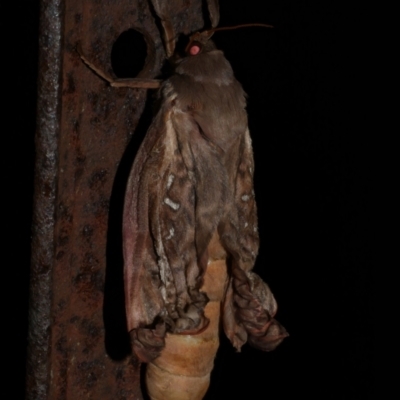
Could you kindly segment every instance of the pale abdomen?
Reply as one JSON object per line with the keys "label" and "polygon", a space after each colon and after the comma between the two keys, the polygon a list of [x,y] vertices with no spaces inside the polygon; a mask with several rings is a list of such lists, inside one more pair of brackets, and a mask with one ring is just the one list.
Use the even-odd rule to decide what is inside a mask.
{"label": "pale abdomen", "polygon": [[[200,400],[204,397],[210,382],[210,374],[214,364],[214,360],[219,344],[219,334],[221,302],[224,298],[227,282],[227,270],[225,258],[209,262],[205,276],[202,291],[206,292],[210,300],[205,309],[205,314],[210,322],[205,330],[197,334],[187,335],[167,334],[165,347],[159,357],[147,365],[146,376],[146,383],[150,400]],[[218,254],[224,254],[219,250]]]}

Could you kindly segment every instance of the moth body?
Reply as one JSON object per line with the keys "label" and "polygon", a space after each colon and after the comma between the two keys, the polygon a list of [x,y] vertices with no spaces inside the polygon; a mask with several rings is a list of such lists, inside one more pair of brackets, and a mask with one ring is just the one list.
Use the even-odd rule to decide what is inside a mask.
{"label": "moth body", "polygon": [[[147,378],[150,396],[156,400],[174,386],[179,387],[169,395],[171,399],[201,399],[207,388],[215,354],[218,347],[219,321],[221,316],[225,333],[238,351],[247,340],[254,346],[268,351],[276,347],[287,334],[283,327],[274,319],[277,308],[275,300],[267,285],[252,271],[258,251],[257,215],[253,187],[254,162],[247,122],[245,94],[223,53],[207,38],[198,33],[186,49],[187,56],[178,61],[174,74],[160,87],[161,104],[136,157],[127,186],[124,215],[124,237],[125,283],[127,318],[133,349],[139,359],[149,363]],[[220,268],[216,285],[223,288],[218,298],[211,298],[212,288],[203,284],[212,268]],[[186,374],[189,380],[179,384],[172,384]],[[179,372],[182,362],[191,373]],[[190,383],[195,377],[199,382],[196,388]],[[200,350],[194,350],[193,343],[198,341]]]}

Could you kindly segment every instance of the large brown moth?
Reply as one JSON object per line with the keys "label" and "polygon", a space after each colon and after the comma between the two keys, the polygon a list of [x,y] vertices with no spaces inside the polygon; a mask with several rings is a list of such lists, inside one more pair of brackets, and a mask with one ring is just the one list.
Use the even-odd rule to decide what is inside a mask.
{"label": "large brown moth", "polygon": [[[247,120],[245,94],[223,52],[217,49],[210,38],[215,29],[191,35],[184,56],[176,61],[174,74],[162,83],[159,90],[160,106],[137,154],[131,171],[126,191],[123,225],[124,276],[127,320],[133,351],[140,360],[150,364],[147,379],[151,399],[201,399],[207,389],[209,377],[218,343],[218,328],[220,313],[225,333],[238,351],[246,341],[256,348],[267,351],[274,349],[287,335],[286,331],[274,318],[277,308],[276,302],[268,286],[252,271],[259,247],[256,205],[253,188],[254,161]],[[171,38],[168,22],[164,19],[167,54],[172,55]],[[216,1],[208,1],[213,26],[218,23]],[[187,373],[189,381],[177,383],[171,375],[161,376],[167,370],[180,376]],[[194,355],[191,344],[197,337],[204,347]],[[162,18],[159,1],[154,1],[154,7]],[[144,82],[143,87],[156,87],[158,83]],[[192,378],[197,378],[201,382],[194,384]]]}
{"label": "large brown moth", "polygon": [[[252,272],[258,248],[257,218],[253,187],[254,164],[245,108],[245,93],[234,77],[232,69],[221,51],[217,50],[206,32],[193,35],[186,49],[187,56],[179,60],[173,76],[163,82],[160,91],[162,104],[148,131],[133,165],[126,192],[124,219],[124,247],[128,329],[132,332],[135,351],[143,360],[148,361],[157,356],[161,331],[167,330],[174,333],[196,333],[208,324],[202,313],[207,300],[200,290],[208,259],[207,248],[214,234],[218,234],[222,246],[228,254],[231,283],[226,297],[233,299],[225,304],[224,323],[227,335],[238,350],[248,340],[257,347],[269,349],[271,340],[267,326],[275,326],[276,322],[265,314],[272,313],[276,306],[267,288]],[[245,304],[232,296],[246,299]],[[261,335],[261,330],[269,335]]]}
{"label": "large brown moth", "polygon": [[[165,344],[165,333],[195,335],[203,331],[210,322],[203,312],[209,298],[202,290],[203,279],[210,257],[209,248],[212,237],[217,236],[226,254],[229,282],[222,300],[222,317],[225,333],[238,350],[246,341],[258,348],[269,351],[276,347],[287,334],[275,319],[276,303],[267,285],[252,271],[259,246],[253,183],[254,164],[245,108],[245,93],[234,77],[230,64],[209,39],[209,31],[193,35],[186,50],[186,56],[177,63],[174,75],[163,83],[160,90],[162,104],[149,130],[133,165],[126,193],[123,230],[124,237],[125,277],[127,320],[134,351],[143,362],[151,362],[159,355]],[[178,398],[176,392],[171,398]]]}

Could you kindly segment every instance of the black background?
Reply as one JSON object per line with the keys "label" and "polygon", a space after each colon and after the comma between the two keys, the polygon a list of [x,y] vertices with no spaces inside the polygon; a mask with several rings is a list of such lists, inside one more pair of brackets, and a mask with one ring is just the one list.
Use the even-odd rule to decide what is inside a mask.
{"label": "black background", "polygon": [[[343,8],[336,2],[263,1],[249,0],[243,1],[221,0],[221,26],[257,22],[273,24],[274,30],[255,28],[215,34],[215,42],[224,52],[248,95],[248,112],[256,165],[255,189],[258,206],[261,247],[255,270],[269,283],[279,303],[278,318],[291,335],[274,353],[263,353],[246,346],[239,355],[223,338],[206,399],[273,399],[301,396],[308,399],[373,399],[372,341],[369,255],[367,245],[369,223],[366,209],[369,177],[367,165],[363,162],[364,138],[353,118],[356,37],[352,10]],[[5,352],[12,351],[3,364],[11,376],[5,384],[13,394],[10,398],[22,400],[24,390],[29,272],[31,211],[32,207],[38,24],[39,6],[37,0],[23,0],[6,6],[1,4],[1,18],[3,98],[2,113],[2,155],[3,263],[3,330],[8,335],[3,344]]]}

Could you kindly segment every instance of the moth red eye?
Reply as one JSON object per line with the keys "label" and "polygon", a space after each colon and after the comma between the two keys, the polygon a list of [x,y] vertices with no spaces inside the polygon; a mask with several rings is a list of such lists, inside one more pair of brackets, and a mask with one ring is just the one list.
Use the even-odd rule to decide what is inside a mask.
{"label": "moth red eye", "polygon": [[194,45],[190,47],[189,52],[192,55],[197,55],[200,51],[201,50],[199,46],[198,45]]}

